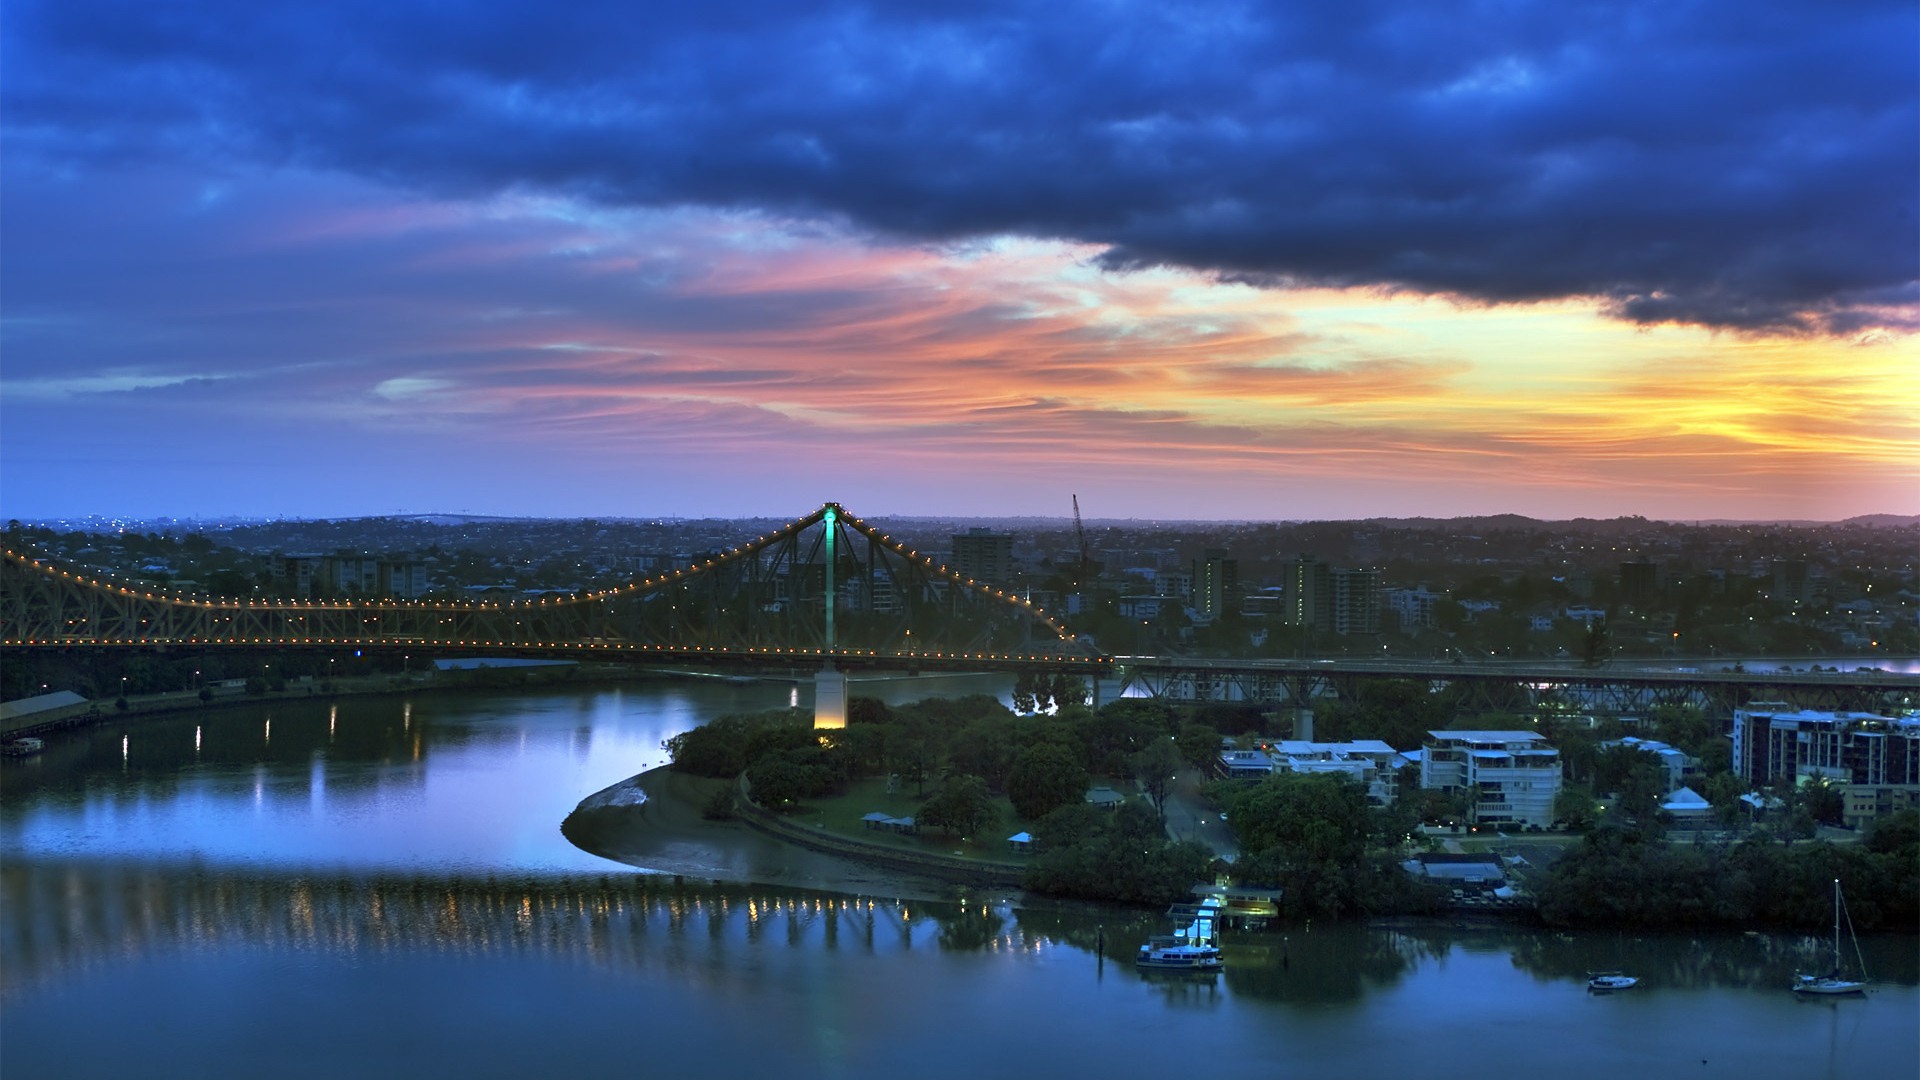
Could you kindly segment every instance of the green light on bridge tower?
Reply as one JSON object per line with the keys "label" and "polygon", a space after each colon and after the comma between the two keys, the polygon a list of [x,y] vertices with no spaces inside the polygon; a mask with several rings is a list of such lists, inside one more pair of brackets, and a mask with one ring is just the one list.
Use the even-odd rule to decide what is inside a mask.
{"label": "green light on bridge tower", "polygon": [[828,504],[824,511],[825,545],[825,625],[826,648],[830,651],[836,647],[835,618],[835,566],[836,562],[835,549],[838,513],[834,504]]}
{"label": "green light on bridge tower", "polygon": [[821,671],[816,674],[814,728],[819,729],[840,729],[846,727],[847,683],[846,675],[835,670],[830,654],[836,646],[835,618],[836,598],[835,594],[836,542],[838,508],[830,503],[825,506],[823,517],[825,532],[825,641],[829,656]]}

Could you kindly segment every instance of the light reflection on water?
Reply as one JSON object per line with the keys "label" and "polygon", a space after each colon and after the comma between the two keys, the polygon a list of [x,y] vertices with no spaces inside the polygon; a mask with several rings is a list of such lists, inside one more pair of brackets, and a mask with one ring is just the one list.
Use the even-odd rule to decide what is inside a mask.
{"label": "light reflection on water", "polygon": [[[12,859],[0,872],[0,1063],[7,1075],[146,1076],[246,1073],[263,1046],[296,1076],[505,1075],[560,1067],[618,1068],[706,1075],[846,1076],[1101,1073],[1125,1077],[1181,1068],[1203,1047],[1211,1076],[1469,1076],[1492,1054],[1512,1069],[1559,1076],[1671,1075],[1705,1057],[1708,1075],[1913,1075],[1916,992],[1910,941],[1877,943],[1871,962],[1890,966],[1876,994],[1856,1002],[1798,1002],[1784,989],[1801,951],[1793,940],[1751,937],[1637,940],[1436,925],[1319,927],[1229,938],[1225,974],[1201,979],[1142,976],[1123,955],[1162,921],[1153,914],[1077,906],[1022,905],[999,893],[941,902],[852,896],[631,875],[449,877],[397,874],[317,874]],[[1598,999],[1584,993],[1584,971],[1604,956],[1646,977],[1645,990]],[[101,1017],[122,1018],[140,1041],[85,1039]],[[1094,954],[1100,939],[1121,962]]]}
{"label": "light reflection on water", "polygon": [[[1005,892],[930,900],[846,895],[644,874],[575,851],[557,825],[580,798],[661,760],[660,741],[717,712],[784,706],[789,687],[706,683],[527,695],[296,702],[111,727],[51,745],[42,761],[7,766],[0,820],[0,1076],[526,1076],[566,1070],[794,1077],[1203,1074],[1222,1077],[1534,1074],[1560,1076],[1913,1076],[1920,1067],[1920,966],[1910,938],[1870,943],[1877,993],[1859,1002],[1798,1002],[1783,987],[1821,948],[1819,937],[1576,935],[1435,925],[1313,927],[1230,939],[1224,976],[1199,980],[1143,977],[1120,959],[1163,922],[1155,913],[1013,902]],[[1646,981],[1632,994],[1589,998],[1583,972],[1598,967],[1629,969]],[[736,877],[763,881],[771,863],[741,863]]]}
{"label": "light reflection on water", "polygon": [[[788,683],[703,680],[536,693],[297,699],[117,723],[58,737],[39,758],[7,763],[0,807],[0,854],[199,859],[224,864],[588,872],[609,864],[568,844],[557,825],[585,796],[666,761],[664,741],[718,714],[781,708],[795,691]],[[856,690],[901,701],[952,693],[997,692],[1008,680],[995,677],[939,677],[856,684]]]}

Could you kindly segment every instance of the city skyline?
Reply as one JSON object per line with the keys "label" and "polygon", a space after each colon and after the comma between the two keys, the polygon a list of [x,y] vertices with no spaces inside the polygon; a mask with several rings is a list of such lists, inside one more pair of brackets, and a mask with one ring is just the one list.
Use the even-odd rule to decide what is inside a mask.
{"label": "city skyline", "polygon": [[1280,520],[1518,514],[1544,519],[1817,520],[1920,512],[1920,381],[1914,378],[1920,287],[1915,30],[1911,4],[1819,5],[1475,5],[1451,14],[1391,3],[1334,12],[1098,5],[903,13],[862,6],[705,12],[583,7],[559,24],[520,4],[267,10],[210,2],[157,10],[87,2],[8,5],[0,74],[0,286],[7,300],[0,368],[0,516],[333,517],[407,511],[539,516],[794,517],[829,499],[871,516],[1067,517],[1072,495],[1097,519]]}

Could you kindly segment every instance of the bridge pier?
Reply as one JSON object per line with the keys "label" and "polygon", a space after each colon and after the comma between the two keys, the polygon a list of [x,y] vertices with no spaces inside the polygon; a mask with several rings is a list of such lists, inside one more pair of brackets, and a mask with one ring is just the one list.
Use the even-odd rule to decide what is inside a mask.
{"label": "bridge pier", "polygon": [[847,723],[847,676],[833,668],[831,662],[817,673],[815,680],[814,728],[818,730],[825,729],[844,729]]}

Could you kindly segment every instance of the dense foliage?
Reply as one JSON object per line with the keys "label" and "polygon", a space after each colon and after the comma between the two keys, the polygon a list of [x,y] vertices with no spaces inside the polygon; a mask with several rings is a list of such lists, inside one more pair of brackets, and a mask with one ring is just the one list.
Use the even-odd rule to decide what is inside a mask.
{"label": "dense foliage", "polygon": [[1212,853],[1197,843],[1168,841],[1160,817],[1144,804],[1131,802],[1106,812],[1081,803],[1058,808],[1037,824],[1034,832],[1041,848],[1024,884],[1032,890],[1060,895],[1114,901],[1161,904],[1189,898],[1192,884],[1211,879]]}
{"label": "dense foliage", "polygon": [[[1052,715],[1018,715],[986,695],[895,706],[864,698],[851,699],[845,730],[817,732],[804,710],[721,717],[668,741],[674,770],[723,779],[746,774],[756,803],[775,809],[796,809],[808,800],[842,792],[853,777],[893,775],[914,788],[921,800],[915,816],[921,827],[954,836],[977,836],[997,827],[1008,804],[1037,837],[1039,853],[1027,885],[1038,891],[1095,899],[1159,904],[1187,896],[1193,884],[1213,877],[1212,853],[1198,844],[1168,842],[1160,814],[1173,770],[1181,766],[1176,739],[1182,716],[1164,703],[1127,700],[1095,711],[1072,703],[1071,687]],[[1149,798],[1103,812],[1085,804],[1086,791],[1098,779],[1116,784],[1137,779]],[[1189,746],[1217,747],[1217,729],[1191,723],[1186,733]]]}
{"label": "dense foliage", "polygon": [[1862,844],[1841,846],[1818,842],[1783,845],[1762,831],[1729,848],[1671,844],[1643,831],[1600,829],[1555,863],[1537,891],[1542,919],[1554,925],[1687,926],[1745,928],[1760,925],[1817,929],[1831,922],[1832,881],[1841,879],[1851,920],[1858,929],[1920,929],[1920,813],[1909,811],[1884,819]]}
{"label": "dense foliage", "polygon": [[797,746],[811,734],[812,718],[802,710],[781,710],[753,715],[726,715],[669,739],[666,744],[674,770],[699,776],[729,779],[736,777],[765,752]]}
{"label": "dense foliage", "polygon": [[1232,869],[1244,884],[1279,888],[1282,915],[1293,918],[1335,917],[1361,914],[1422,913],[1434,910],[1439,897],[1401,870],[1399,853],[1407,825],[1402,812],[1369,806],[1362,788],[1346,776],[1327,774],[1277,774],[1258,781],[1223,781],[1210,786],[1209,792],[1229,813],[1229,820],[1243,853]]}
{"label": "dense foliage", "polygon": [[922,806],[917,817],[920,826],[942,830],[953,835],[968,836],[982,832],[996,822],[998,816],[993,796],[984,779],[970,775],[953,775],[944,779]]}

